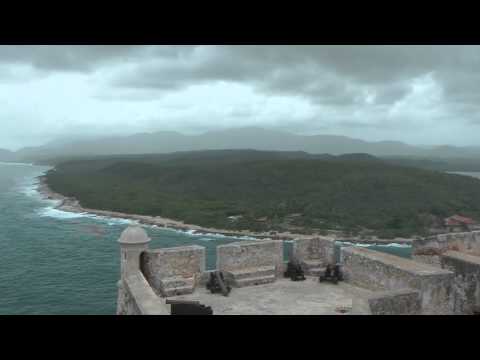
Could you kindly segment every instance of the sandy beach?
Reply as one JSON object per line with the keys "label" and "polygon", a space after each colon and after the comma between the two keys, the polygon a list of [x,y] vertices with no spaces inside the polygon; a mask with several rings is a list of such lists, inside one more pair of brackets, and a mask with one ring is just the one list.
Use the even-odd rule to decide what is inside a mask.
{"label": "sandy beach", "polygon": [[[190,232],[209,234],[219,234],[232,237],[248,237],[256,239],[292,240],[320,236],[317,234],[309,235],[297,234],[286,232],[281,233],[273,232],[258,233],[245,230],[239,231],[209,228],[191,224],[186,224],[180,221],[166,218],[141,215],[86,208],[81,206],[80,202],[76,199],[64,196],[51,190],[46,182],[46,176],[40,176],[37,191],[46,199],[60,201],[60,204],[56,208],[63,211],[75,213],[88,213],[113,218],[134,220],[143,225],[154,226]],[[352,243],[375,244],[402,244],[407,245],[412,243],[413,239],[381,239],[375,238],[363,239],[355,237],[349,237],[333,235],[328,235],[331,239]]]}

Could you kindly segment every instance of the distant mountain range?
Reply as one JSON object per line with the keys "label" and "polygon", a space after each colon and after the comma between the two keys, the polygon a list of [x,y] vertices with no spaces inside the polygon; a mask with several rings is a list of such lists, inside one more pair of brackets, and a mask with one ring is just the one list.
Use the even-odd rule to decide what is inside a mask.
{"label": "distant mountain range", "polygon": [[394,141],[369,142],[344,136],[324,135],[298,135],[282,131],[252,127],[207,132],[200,135],[186,135],[176,132],[161,132],[137,134],[123,137],[107,137],[88,140],[71,140],[59,139],[43,146],[24,148],[16,152],[11,152],[7,150],[0,150],[0,161],[23,161],[32,162],[50,159],[102,155],[157,154],[187,151],[233,149],[250,149],[268,151],[302,151],[313,154],[329,154],[336,155],[354,153],[363,153],[381,157],[402,156],[432,158],[473,158],[480,157],[480,147],[460,147],[448,146],[426,147],[414,146]]}

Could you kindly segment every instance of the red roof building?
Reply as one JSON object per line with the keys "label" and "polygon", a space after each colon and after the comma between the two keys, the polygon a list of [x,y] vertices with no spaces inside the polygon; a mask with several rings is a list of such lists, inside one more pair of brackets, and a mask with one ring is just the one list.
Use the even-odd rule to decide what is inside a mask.
{"label": "red roof building", "polygon": [[464,217],[459,215],[455,215],[445,219],[445,225],[448,226],[452,226],[473,225],[476,223],[473,219],[466,217]]}
{"label": "red roof building", "polygon": [[459,215],[455,215],[448,218],[444,219],[444,223],[449,232],[467,231],[471,231],[475,230],[476,226],[476,221],[470,218],[461,216]]}

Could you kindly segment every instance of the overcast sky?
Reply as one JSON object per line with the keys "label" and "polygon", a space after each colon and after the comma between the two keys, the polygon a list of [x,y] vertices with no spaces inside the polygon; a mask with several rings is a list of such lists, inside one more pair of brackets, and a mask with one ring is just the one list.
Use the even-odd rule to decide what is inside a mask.
{"label": "overcast sky", "polygon": [[371,141],[398,140],[413,144],[427,144],[480,145],[480,47],[474,46],[216,46],[0,46],[0,148],[18,149],[23,146],[37,145],[64,136],[117,135],[164,130],[174,130],[185,133],[197,133],[220,128],[255,126],[280,129],[302,134],[339,134]]}

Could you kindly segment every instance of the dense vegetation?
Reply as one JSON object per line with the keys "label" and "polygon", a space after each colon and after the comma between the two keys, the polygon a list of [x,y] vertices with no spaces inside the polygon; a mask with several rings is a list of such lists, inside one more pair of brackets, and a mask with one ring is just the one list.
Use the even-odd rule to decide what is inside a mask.
{"label": "dense vegetation", "polygon": [[[79,199],[85,207],[148,215],[162,216],[204,226],[230,229],[310,231],[314,230],[341,229],[356,233],[369,229],[382,237],[405,236],[424,233],[437,219],[457,213],[480,219],[480,180],[410,167],[393,165],[368,155],[357,154],[334,157],[326,155],[310,155],[300,152],[208,151],[176,154],[93,158],[62,163],[48,173],[48,182],[53,190]],[[228,217],[242,215],[232,220]]]}
{"label": "dense vegetation", "polygon": [[396,156],[398,157],[387,157],[382,159],[392,164],[406,166],[414,167],[437,171],[458,172],[480,172],[480,159],[476,158],[435,158],[403,157]]}

